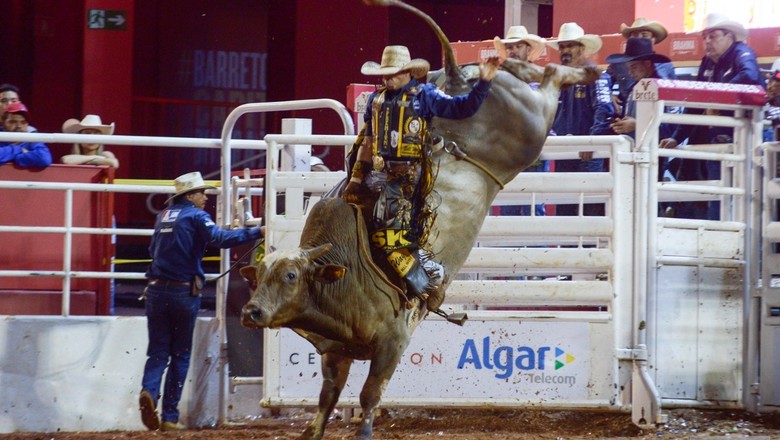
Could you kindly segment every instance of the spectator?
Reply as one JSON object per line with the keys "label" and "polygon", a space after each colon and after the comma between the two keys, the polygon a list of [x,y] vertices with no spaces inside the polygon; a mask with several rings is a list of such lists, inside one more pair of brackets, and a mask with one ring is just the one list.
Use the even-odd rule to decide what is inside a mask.
{"label": "spectator", "polygon": [[764,141],[780,141],[780,59],[777,59],[772,66],[771,73],[768,75],[766,88],[767,94],[767,107],[766,114],[767,119],[771,121],[772,127],[772,134]]}
{"label": "spectator", "polygon": [[[645,78],[661,78],[657,66],[671,62],[666,56],[655,53],[652,48],[653,44],[651,40],[646,38],[630,37],[627,41],[625,52],[611,55],[606,58],[607,63],[625,65],[632,81],[628,87],[629,92],[638,81]],[[636,102],[628,94],[622,117],[616,118],[611,122],[610,126],[615,133],[622,134],[635,138],[636,116]],[[661,138],[671,135],[671,127],[665,124],[661,128]]]}
{"label": "spectator", "polygon": [[[700,64],[696,81],[742,84],[764,85],[754,51],[744,43],[748,33],[742,25],[719,14],[711,13],[706,16],[701,34],[704,44],[705,55]],[[671,137],[661,140],[659,148],[674,148],[687,138],[693,144],[706,144],[731,143],[733,139],[733,128],[724,127],[679,126]],[[720,180],[720,162],[685,159],[681,162],[677,178],[681,180]],[[683,204],[684,209],[677,217],[719,220],[719,202],[711,202],[705,205],[701,202]],[[733,112],[723,112],[713,109],[686,109],[686,113],[698,113],[731,115]]]}
{"label": "spectator", "polygon": [[[73,145],[71,153],[62,157],[60,161],[64,164],[81,165],[107,165],[114,168],[119,168],[119,162],[114,154],[109,151],[105,151],[103,144],[91,143],[87,144],[83,143]],[[107,125],[102,123],[100,116],[96,115],[88,114],[80,122],[77,118],[69,119],[63,123],[62,130],[65,133],[94,134],[113,135],[115,124],[113,123]]]}
{"label": "spectator", "polygon": [[[629,73],[626,64],[621,62],[610,63],[607,71],[611,75],[613,94],[613,104],[615,108],[615,113],[625,113],[622,108],[635,81]],[[668,33],[665,27],[657,21],[650,21],[645,18],[640,18],[635,19],[631,26],[626,25],[625,23],[621,24],[621,34],[627,39],[634,37],[650,39],[653,45],[660,43],[667,37]],[[657,78],[672,79],[676,78],[674,67],[669,59],[665,62],[656,63],[655,67]]]}
{"label": "spectator", "polygon": [[[38,142],[2,142],[0,145],[0,164],[11,162],[21,167],[37,167],[41,168],[48,167],[52,162],[52,157],[48,148],[44,143]],[[30,119],[30,113],[25,105],[21,102],[17,101],[12,103],[7,106],[2,116],[2,120],[4,131],[9,132],[27,133]]]}
{"label": "spectator", "polygon": [[505,37],[502,41],[506,49],[508,58],[512,58],[521,61],[526,61],[533,62],[543,53],[546,41],[545,39],[533,34],[529,34],[526,28],[521,26],[511,26],[508,30]]}
{"label": "spectator", "polygon": [[[510,26],[505,37],[502,41],[506,49],[508,58],[512,58],[521,61],[534,62],[543,52],[546,41],[545,39],[533,34],[529,34],[526,28],[521,26]],[[500,206],[500,215],[529,215],[530,209],[524,206]],[[549,163],[546,161],[538,160],[523,171],[528,172],[545,172],[549,171]],[[543,217],[546,213],[544,204],[537,204],[535,207],[535,215]],[[538,87],[538,83],[531,83],[530,86],[535,89]]]}
{"label": "spectator", "polygon": [[[611,82],[608,74],[604,72],[596,82],[587,85],[577,84],[561,91],[558,107],[552,130],[559,136],[566,135],[600,135],[613,134],[609,124],[609,119],[613,113],[610,90]],[[585,34],[583,29],[575,23],[569,22],[561,25],[557,40],[547,42],[548,46],[560,52],[561,64],[572,67],[583,67],[590,64],[586,57],[600,50],[602,43],[597,35]],[[579,152],[580,160],[556,160],[556,171],[569,172],[604,172],[604,159],[593,159],[593,152]],[[604,215],[604,204],[585,204],[583,215]],[[557,214],[564,215],[578,215],[577,205],[558,205]]]}
{"label": "spectator", "polygon": [[[207,200],[205,189],[214,187],[205,184],[199,172],[191,172],[178,177],[174,182],[176,192],[167,202],[169,206],[158,215],[149,250],[152,262],[146,274],[148,282],[145,292],[149,342],[139,401],[142,421],[149,430],[181,430],[185,428],[179,421],[178,405],[189,367],[194,326],[201,300],[200,293],[205,277],[201,264],[207,245],[227,248],[261,238],[260,228],[233,230],[224,230],[216,225],[204,208]],[[162,376],[167,367],[167,371],[164,391],[161,423],[156,408],[160,397]]]}
{"label": "spectator", "polygon": [[[0,119],[8,106],[13,103],[20,102],[20,98],[19,89],[15,86],[11,84],[5,83],[0,86]],[[29,132],[37,132],[36,128],[28,124],[26,131]],[[0,127],[0,131],[5,129],[4,127]]]}

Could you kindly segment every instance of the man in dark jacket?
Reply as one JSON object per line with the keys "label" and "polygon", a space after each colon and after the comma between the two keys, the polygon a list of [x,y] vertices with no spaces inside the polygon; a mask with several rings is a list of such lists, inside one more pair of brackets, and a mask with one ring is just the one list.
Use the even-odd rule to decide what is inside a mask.
{"label": "man in dark jacket", "polygon": [[[611,79],[605,71],[594,84],[576,84],[561,91],[556,115],[552,129],[557,136],[570,135],[600,135],[615,134],[611,131],[609,118],[614,114],[611,98]],[[548,46],[559,51],[561,64],[573,67],[583,67],[589,64],[587,57],[600,49],[603,44],[599,36],[591,34],[585,34],[583,29],[575,23],[562,24],[556,40],[546,42]],[[555,160],[555,172],[602,172],[604,168],[604,159],[593,159],[593,151],[584,151],[579,153],[580,160]],[[583,209],[585,215],[604,215],[604,204],[586,204]],[[556,215],[578,215],[577,205],[557,205]]]}
{"label": "man in dark jacket", "polygon": [[[149,343],[139,402],[143,424],[150,430],[180,430],[185,428],[178,421],[179,415],[178,405],[188,370],[195,321],[200,307],[200,293],[205,277],[201,264],[207,245],[227,248],[261,238],[260,228],[233,230],[225,230],[216,225],[204,208],[207,200],[205,190],[213,187],[205,184],[199,172],[191,172],[178,177],[174,182],[176,193],[168,200],[169,206],[158,215],[149,249],[152,261],[146,275],[149,281],[145,291],[149,338]],[[157,403],[160,397],[162,374],[168,368],[163,395],[162,424],[156,411]]]}
{"label": "man in dark jacket", "polygon": [[[726,83],[763,85],[760,71],[754,51],[744,43],[748,33],[742,25],[719,14],[713,13],[706,16],[701,36],[704,43],[705,55],[699,67],[697,81]],[[678,127],[674,134],[660,142],[659,148],[674,148],[687,138],[691,144],[730,143],[733,139],[733,129],[726,127],[683,126]],[[720,180],[720,161],[683,160],[678,175],[678,180]],[[678,216],[686,218],[719,219],[719,202],[711,202],[706,209],[695,203],[687,204],[693,211],[680,213]],[[715,115],[724,113],[714,109],[709,109],[703,113]],[[701,109],[687,109],[686,113],[702,113]]]}

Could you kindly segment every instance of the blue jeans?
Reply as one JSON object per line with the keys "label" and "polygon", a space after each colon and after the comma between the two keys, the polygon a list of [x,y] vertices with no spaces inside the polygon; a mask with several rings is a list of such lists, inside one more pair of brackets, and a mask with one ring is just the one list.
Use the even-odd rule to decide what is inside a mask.
{"label": "blue jeans", "polygon": [[145,311],[147,318],[149,341],[147,356],[142,382],[142,390],[148,391],[155,401],[159,400],[162,375],[166,368],[168,369],[165,384],[161,417],[163,421],[178,422],[179,416],[178,405],[189,367],[195,321],[200,308],[201,298],[192,296],[189,287],[181,286],[167,288],[148,286]]}

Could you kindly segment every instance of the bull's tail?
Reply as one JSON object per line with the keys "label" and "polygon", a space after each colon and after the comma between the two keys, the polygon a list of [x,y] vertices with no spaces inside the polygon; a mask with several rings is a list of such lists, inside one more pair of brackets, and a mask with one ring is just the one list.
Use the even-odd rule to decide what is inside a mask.
{"label": "bull's tail", "polygon": [[470,89],[465,78],[458,65],[450,41],[439,26],[430,16],[418,9],[405,3],[400,0],[363,0],[365,4],[385,6],[395,6],[408,11],[424,20],[435,33],[441,44],[444,55],[447,82],[445,86],[445,90],[448,94],[455,95],[459,95],[468,92]]}

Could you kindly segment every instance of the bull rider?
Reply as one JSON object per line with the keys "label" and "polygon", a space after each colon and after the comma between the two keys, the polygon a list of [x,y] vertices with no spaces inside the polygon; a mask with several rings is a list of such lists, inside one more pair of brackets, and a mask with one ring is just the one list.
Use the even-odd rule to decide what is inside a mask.
{"label": "bull rider", "polygon": [[428,129],[432,118],[463,119],[475,114],[488,94],[491,83],[502,60],[491,58],[480,64],[480,78],[467,95],[449,96],[425,80],[431,65],[424,59],[412,59],[406,46],[392,45],[384,48],[380,64],[370,60],[362,65],[361,74],[372,76],[382,76],[383,86],[370,95],[364,117],[365,131],[358,149],[350,180],[342,195],[346,202],[365,205],[373,202],[373,220],[370,227],[372,245],[384,252],[391,267],[405,280],[407,293],[427,301],[427,309],[436,312],[443,301],[445,280],[444,268],[428,252],[422,252],[421,245],[425,246],[426,232],[433,215],[430,198],[433,181],[428,150],[432,141]]}

